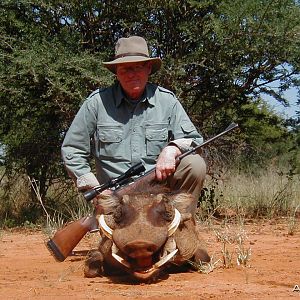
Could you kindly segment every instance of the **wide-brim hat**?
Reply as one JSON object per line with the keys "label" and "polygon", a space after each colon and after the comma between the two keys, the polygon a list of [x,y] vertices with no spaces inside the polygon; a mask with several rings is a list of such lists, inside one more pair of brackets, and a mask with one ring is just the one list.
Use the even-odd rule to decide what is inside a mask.
{"label": "wide-brim hat", "polygon": [[142,62],[151,61],[152,67],[151,75],[152,74],[159,70],[161,66],[162,62],[160,58],[156,57],[153,58],[149,57],[149,52],[148,48],[147,43],[144,38],[137,36],[133,36],[126,38],[121,38],[117,41],[115,49],[115,57],[113,61],[107,62],[103,62],[103,65],[112,72],[116,74],[116,65],[123,64],[135,62]]}

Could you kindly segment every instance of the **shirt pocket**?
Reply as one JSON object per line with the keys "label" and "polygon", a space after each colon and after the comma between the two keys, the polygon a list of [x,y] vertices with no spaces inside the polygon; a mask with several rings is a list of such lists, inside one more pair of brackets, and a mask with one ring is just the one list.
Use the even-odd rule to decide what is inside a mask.
{"label": "shirt pocket", "polygon": [[158,156],[163,148],[166,146],[168,137],[168,129],[162,125],[155,125],[151,126],[147,126],[146,129],[146,151],[147,155],[152,156]]}
{"label": "shirt pocket", "polygon": [[197,131],[196,130],[193,124],[189,122],[182,122],[181,127],[182,130],[184,134],[188,134],[187,135],[193,132],[193,131]]}
{"label": "shirt pocket", "polygon": [[121,125],[98,125],[97,128],[99,143],[99,153],[100,157],[107,157],[112,158],[112,157],[116,158],[120,158],[124,156],[123,141],[123,135],[124,131]]}

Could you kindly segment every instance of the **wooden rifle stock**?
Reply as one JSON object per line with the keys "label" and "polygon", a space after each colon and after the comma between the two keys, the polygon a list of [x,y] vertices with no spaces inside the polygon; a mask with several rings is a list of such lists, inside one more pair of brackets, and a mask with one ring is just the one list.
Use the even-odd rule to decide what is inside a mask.
{"label": "wooden rifle stock", "polygon": [[95,216],[87,216],[75,221],[68,224],[64,227],[56,232],[53,237],[46,244],[47,248],[57,261],[62,262],[70,255],[72,251],[80,241],[84,237],[86,233],[94,229],[98,228],[98,224],[97,220]]}
{"label": "wooden rifle stock", "polygon": [[[80,241],[84,237],[86,233],[94,229],[98,228],[98,223],[95,216],[89,216],[80,219],[69,224],[56,232],[53,238],[48,241],[46,245],[50,252],[52,253],[56,260],[61,262],[65,260]],[[146,172],[141,176],[134,180],[132,183],[116,188],[115,193],[120,196],[122,196],[129,193],[136,188],[155,181],[156,178],[155,167],[154,168]],[[137,175],[141,170],[142,166],[139,164],[134,166],[124,174],[117,178],[105,184],[87,192],[85,197],[87,201],[91,200],[104,190],[118,184],[124,180],[126,181],[126,174],[130,179],[130,176]],[[177,157],[176,164],[178,164],[183,157],[197,152],[197,150],[232,130],[238,127],[238,125],[233,123],[227,127],[224,131],[194,148]]]}
{"label": "wooden rifle stock", "polygon": [[[98,222],[95,216],[84,217],[76,221],[72,222],[56,232],[52,238],[47,241],[46,246],[55,259],[59,262],[63,262],[70,254],[84,236],[88,232],[94,229],[98,228]],[[155,169],[148,171],[149,175],[142,176],[143,179],[138,179],[136,184],[141,183],[146,181],[150,181],[155,179]],[[99,192],[103,187],[98,188],[98,190],[93,190],[88,192],[85,197],[88,202],[99,194]],[[116,193],[121,196],[129,192],[132,188],[132,186],[126,185]],[[95,211],[97,214],[97,206]],[[108,183],[104,185],[111,184]]]}

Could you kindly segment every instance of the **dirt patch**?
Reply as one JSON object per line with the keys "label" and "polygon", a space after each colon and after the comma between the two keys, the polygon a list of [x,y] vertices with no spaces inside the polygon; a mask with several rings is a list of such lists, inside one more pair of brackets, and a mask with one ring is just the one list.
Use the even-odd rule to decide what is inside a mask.
{"label": "dirt patch", "polygon": [[[248,238],[243,242],[244,251],[251,249],[251,257],[246,267],[237,265],[236,260],[239,249],[238,244],[221,242],[220,236],[225,234],[224,228],[218,225],[205,229],[202,235],[207,244],[207,248],[215,261],[220,260],[213,272],[205,274],[195,272],[171,274],[155,284],[136,284],[125,281],[119,278],[98,278],[92,279],[84,278],[83,271],[84,251],[95,247],[96,235],[86,237],[75,250],[75,256],[71,256],[63,263],[57,263],[49,253],[44,244],[47,237],[41,232],[15,231],[0,231],[0,299],[142,299],[173,299],[177,297],[181,299],[281,299],[294,298],[300,299],[300,293],[297,288],[300,284],[300,232],[296,231],[294,235],[287,235],[287,222],[265,222],[265,223],[244,225],[242,230],[246,233]],[[229,261],[232,265],[225,269],[223,260],[224,244],[228,253]],[[236,226],[230,226],[226,229],[238,236],[241,229]]]}

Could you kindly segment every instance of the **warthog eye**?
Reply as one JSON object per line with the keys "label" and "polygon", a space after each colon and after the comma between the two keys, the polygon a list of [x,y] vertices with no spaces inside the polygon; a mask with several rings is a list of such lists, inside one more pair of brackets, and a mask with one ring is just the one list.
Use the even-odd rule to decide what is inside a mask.
{"label": "warthog eye", "polygon": [[148,211],[148,218],[154,226],[163,226],[167,223],[172,221],[174,216],[174,209],[173,209],[164,203],[162,202],[158,202],[160,203],[154,203],[150,208]]}
{"label": "warthog eye", "polygon": [[116,223],[120,223],[121,222],[122,214],[122,206],[118,206],[120,207],[117,207],[113,215],[114,220]]}
{"label": "warthog eye", "polygon": [[133,222],[135,220],[136,216],[136,212],[134,208],[132,206],[128,205],[119,205],[115,210],[113,214],[113,217],[116,224],[121,227],[126,226],[127,226]]}

